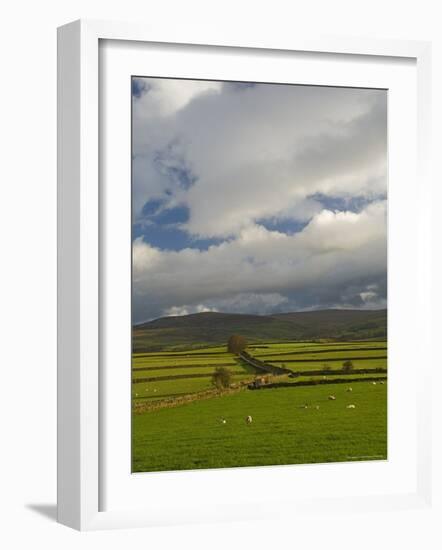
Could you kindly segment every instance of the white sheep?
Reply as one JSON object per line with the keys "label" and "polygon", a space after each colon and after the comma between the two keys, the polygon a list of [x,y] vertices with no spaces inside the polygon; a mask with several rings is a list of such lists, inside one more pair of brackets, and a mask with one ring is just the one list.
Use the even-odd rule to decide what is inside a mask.
{"label": "white sheep", "polygon": [[373,380],[372,385],[376,385],[376,382],[374,381]]}
{"label": "white sheep", "polygon": [[348,392],[352,392],[352,387],[348,387],[346,391]]}
{"label": "white sheep", "polygon": [[329,395],[328,398],[330,400],[336,400],[336,397],[333,395]]}
{"label": "white sheep", "polygon": [[246,418],[246,422],[248,425],[252,423],[253,419],[252,420],[252,416],[248,415]]}
{"label": "white sheep", "polygon": [[350,404],[345,408],[350,409],[355,409],[355,405],[354,404]]}

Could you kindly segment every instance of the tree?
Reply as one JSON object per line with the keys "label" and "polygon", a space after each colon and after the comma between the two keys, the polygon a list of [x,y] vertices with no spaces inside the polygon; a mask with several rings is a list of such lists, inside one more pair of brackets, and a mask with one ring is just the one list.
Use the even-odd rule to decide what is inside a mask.
{"label": "tree", "polygon": [[247,342],[245,338],[243,336],[239,335],[233,335],[229,338],[227,347],[229,352],[232,353],[238,354],[242,351],[247,347]]}
{"label": "tree", "polygon": [[342,369],[345,372],[349,372],[353,370],[353,364],[351,360],[347,360],[343,362]]}
{"label": "tree", "polygon": [[215,387],[219,389],[224,388],[228,388],[231,383],[232,375],[230,371],[225,367],[216,367],[215,371],[212,377],[212,383]]}

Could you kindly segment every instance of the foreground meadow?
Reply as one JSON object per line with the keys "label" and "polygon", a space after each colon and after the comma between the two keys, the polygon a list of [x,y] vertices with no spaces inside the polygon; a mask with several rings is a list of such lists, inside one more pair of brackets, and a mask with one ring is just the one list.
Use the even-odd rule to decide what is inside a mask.
{"label": "foreground meadow", "polygon": [[[363,382],[351,383],[352,392],[347,392],[347,384],[268,389],[253,391],[244,390],[236,394],[202,401],[196,401],[173,408],[165,408],[143,414],[133,415],[133,437],[132,460],[134,472],[288,464],[317,463],[360,460],[387,459],[387,384]],[[247,426],[245,419],[247,415],[253,416],[253,423]],[[331,392],[337,398],[332,401],[327,398]],[[355,408],[346,408],[353,403]]]}

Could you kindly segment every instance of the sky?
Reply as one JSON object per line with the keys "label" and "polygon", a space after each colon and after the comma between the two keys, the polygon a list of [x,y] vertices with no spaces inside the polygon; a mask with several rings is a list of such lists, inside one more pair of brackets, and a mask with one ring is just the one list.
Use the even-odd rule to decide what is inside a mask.
{"label": "sky", "polygon": [[210,311],[262,314],[329,308],[376,309],[387,307],[387,91],[379,90],[273,84],[260,84],[133,77],[132,86],[133,323],[160,317]]}

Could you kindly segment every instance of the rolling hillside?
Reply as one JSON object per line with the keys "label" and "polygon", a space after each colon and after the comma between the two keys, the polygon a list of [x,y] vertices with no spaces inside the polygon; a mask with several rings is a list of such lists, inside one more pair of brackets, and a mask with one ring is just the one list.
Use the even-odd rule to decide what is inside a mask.
{"label": "rolling hillside", "polygon": [[387,310],[322,310],[318,311],[285,313],[270,316],[208,312],[176,317],[166,317],[133,326],[133,352],[196,348],[209,345],[225,344],[231,334],[238,333],[246,337],[249,342],[266,342],[322,339],[349,340],[384,339],[387,334]]}

